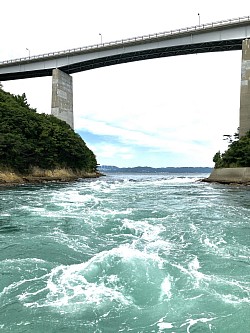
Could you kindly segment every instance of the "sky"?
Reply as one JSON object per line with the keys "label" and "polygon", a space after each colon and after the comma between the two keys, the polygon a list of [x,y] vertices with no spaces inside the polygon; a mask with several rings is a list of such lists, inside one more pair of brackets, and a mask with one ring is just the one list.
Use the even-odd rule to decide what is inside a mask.
{"label": "sky", "polygon": [[[73,74],[74,104],[74,128],[96,155],[98,163],[102,165],[115,165],[119,167],[149,166],[154,167],[213,166],[213,156],[219,149],[222,153],[227,147],[227,142],[223,138],[223,134],[235,134],[239,125],[240,87],[241,73],[241,51],[231,51],[170,57],[136,62],[111,66]],[[177,0],[173,1],[163,0],[70,0],[2,0],[1,5],[1,28],[0,61],[90,45],[144,35],[197,25],[207,23],[250,15],[249,0],[228,1],[224,0]],[[29,104],[40,113],[51,114],[51,77],[45,77],[2,82],[4,90],[16,94],[26,94]]]}

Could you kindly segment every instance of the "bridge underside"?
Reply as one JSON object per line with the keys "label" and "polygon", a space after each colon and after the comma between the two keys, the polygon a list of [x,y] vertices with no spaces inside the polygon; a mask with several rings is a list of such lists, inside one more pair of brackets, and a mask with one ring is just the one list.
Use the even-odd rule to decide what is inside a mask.
{"label": "bridge underside", "polygon": [[[214,42],[200,43],[184,45],[180,45],[172,47],[168,47],[132,52],[126,52],[116,55],[108,56],[96,59],[81,62],[64,66],[58,66],[57,68],[68,74],[78,73],[76,72],[91,70],[97,68],[138,61],[172,56],[192,54],[212,52],[217,52],[237,50],[242,50],[242,39],[234,39],[232,40],[226,40]],[[22,71],[13,73],[0,74],[0,81],[12,80],[37,77],[52,76],[53,68],[43,68],[43,69],[25,72]]]}
{"label": "bridge underside", "polygon": [[179,46],[163,48],[138,52],[126,53],[119,55],[94,60],[76,64],[69,67],[66,66],[61,68],[65,73],[72,74],[80,71],[84,71],[102,67],[125,63],[158,58],[168,57],[182,55],[202,53],[213,52],[240,50],[242,49],[242,40],[230,40],[232,41],[227,41],[212,43],[206,43],[194,44]]}
{"label": "bridge underside", "polygon": [[[183,45],[154,48],[149,48],[138,51],[130,52],[124,48],[124,52],[112,53],[108,56],[94,58],[90,60],[85,60],[56,67],[57,73],[54,68],[50,67],[27,71],[18,70],[12,73],[0,74],[0,81],[12,80],[37,77],[52,76],[54,81],[53,86],[52,109],[52,113],[68,123],[73,129],[73,90],[71,74],[83,71],[130,62],[181,55],[238,50],[242,50],[242,67],[241,86],[240,109],[240,129],[239,133],[240,137],[246,134],[250,129],[250,43],[247,39],[243,41],[240,39],[234,39],[230,40],[224,40],[213,42],[192,43]],[[29,65],[29,60],[26,61]],[[70,97],[65,98],[66,95]],[[51,59],[54,59],[52,55]]]}
{"label": "bridge underside", "polygon": [[[69,68],[65,67],[53,71],[53,81],[54,79],[55,73],[59,73],[65,82],[71,80],[71,84],[67,82],[67,93],[71,94],[71,98],[72,104],[71,104],[63,109],[59,107],[55,108],[52,103],[52,114],[56,115],[58,118],[64,120],[73,128],[73,98],[72,78],[70,77],[69,73],[71,73],[88,70],[95,68],[129,62],[149,59],[172,56],[196,53],[213,52],[242,49],[241,84],[240,111],[240,128],[239,133],[240,137],[244,136],[250,129],[250,41],[247,39],[243,41],[238,41],[228,42],[226,46],[224,42],[223,49],[220,43],[214,46],[201,44],[198,47],[193,45],[186,46],[182,48],[178,47],[178,51],[174,46],[173,48],[159,49],[148,52],[144,51],[139,53],[131,53],[114,57],[106,58],[102,58],[95,61],[80,63]],[[61,92],[57,85],[53,85],[53,92],[52,96],[56,96],[57,104],[65,104],[65,101],[60,94]],[[60,84],[60,79],[56,82]],[[61,86],[63,86],[63,82],[61,82]]]}

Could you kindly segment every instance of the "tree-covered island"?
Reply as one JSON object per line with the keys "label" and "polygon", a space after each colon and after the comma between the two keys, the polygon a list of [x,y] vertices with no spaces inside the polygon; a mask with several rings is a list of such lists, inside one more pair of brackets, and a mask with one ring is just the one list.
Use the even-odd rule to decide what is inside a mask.
{"label": "tree-covered island", "polygon": [[213,160],[215,163],[214,169],[208,178],[204,179],[204,181],[211,182],[215,182],[227,184],[239,184],[250,185],[250,130],[244,135],[240,139],[238,133],[233,134],[235,136],[225,135],[226,139],[228,139],[229,143],[228,149],[223,153],[217,152],[214,156]]}
{"label": "tree-covered island", "polygon": [[39,182],[52,180],[65,181],[81,178],[90,177],[96,177],[100,175],[97,171],[97,163],[95,155],[87,146],[80,136],[72,130],[66,122],[62,121],[51,115],[41,114],[37,113],[35,109],[31,108],[28,103],[25,95],[14,95],[4,91],[0,84],[0,183],[10,183]]}

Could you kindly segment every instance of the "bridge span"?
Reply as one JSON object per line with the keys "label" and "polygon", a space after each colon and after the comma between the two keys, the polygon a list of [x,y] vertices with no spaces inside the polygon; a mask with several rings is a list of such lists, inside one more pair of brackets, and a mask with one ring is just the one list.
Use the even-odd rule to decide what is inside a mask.
{"label": "bridge span", "polygon": [[209,52],[216,52],[238,50],[242,50],[242,69],[241,86],[240,109],[240,136],[244,135],[250,128],[250,44],[248,40],[250,37],[250,16],[231,19],[195,26],[121,40],[72,49],[17,59],[8,60],[0,62],[0,81],[12,80],[46,76],[52,76],[52,114],[65,121],[73,128],[73,91],[72,78],[70,74],[102,67],[124,63],[157,58],[173,56]]}

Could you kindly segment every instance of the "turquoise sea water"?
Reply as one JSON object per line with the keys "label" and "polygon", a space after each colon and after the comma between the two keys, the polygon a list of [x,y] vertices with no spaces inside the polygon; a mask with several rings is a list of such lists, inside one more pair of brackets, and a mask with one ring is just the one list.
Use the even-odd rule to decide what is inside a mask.
{"label": "turquoise sea water", "polygon": [[202,183],[196,180],[208,175],[187,175],[149,174],[145,175],[111,174],[100,179],[86,180],[65,184],[27,185],[9,188],[0,188],[0,332],[65,332],[107,333],[128,332],[141,333],[156,332],[188,332],[245,333],[250,332],[250,188]]}

